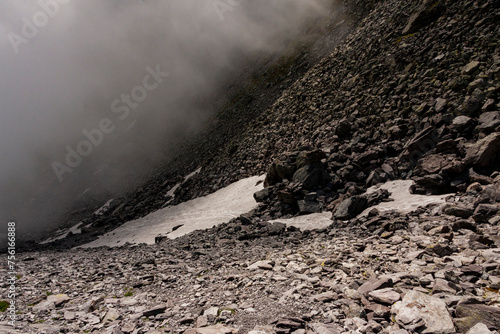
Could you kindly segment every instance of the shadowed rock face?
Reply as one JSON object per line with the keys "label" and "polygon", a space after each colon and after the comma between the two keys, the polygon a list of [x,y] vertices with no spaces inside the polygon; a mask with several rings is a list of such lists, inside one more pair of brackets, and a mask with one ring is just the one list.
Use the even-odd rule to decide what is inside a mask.
{"label": "shadowed rock face", "polygon": [[438,19],[442,15],[445,10],[445,6],[444,1],[438,0],[424,0],[422,4],[415,13],[411,15],[408,22],[406,26],[402,31],[403,35],[411,34],[416,32],[422,28],[432,23]]}

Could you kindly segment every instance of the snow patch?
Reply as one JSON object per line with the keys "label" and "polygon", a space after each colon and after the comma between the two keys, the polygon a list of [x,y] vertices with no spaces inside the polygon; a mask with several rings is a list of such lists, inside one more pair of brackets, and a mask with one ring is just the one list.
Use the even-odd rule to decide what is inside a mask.
{"label": "snow patch", "polygon": [[328,212],[315,213],[304,215],[299,216],[286,219],[278,219],[270,221],[271,223],[278,222],[284,223],[288,226],[293,226],[303,231],[308,230],[320,229],[325,228],[332,224],[333,222],[331,219],[332,213],[327,211]]}
{"label": "snow patch", "polygon": [[[434,204],[440,205],[446,203],[444,199],[451,194],[430,196],[424,195],[417,195],[411,194],[409,190],[414,181],[410,180],[397,180],[395,181],[390,181],[384,184],[371,187],[367,189],[367,193],[372,193],[379,189],[386,189],[391,193],[390,198],[395,200],[390,202],[383,202],[375,206],[370,207],[357,216],[360,217],[367,215],[369,211],[375,208],[382,212],[395,210],[401,213],[408,213],[415,210],[419,207]],[[293,226],[303,230],[309,230],[325,228],[332,224],[331,216],[332,212],[323,212],[299,216],[286,219],[277,219],[270,222],[280,222],[289,226]]]}
{"label": "snow patch", "polygon": [[45,244],[53,242],[67,237],[70,232],[73,234],[81,234],[81,231],[80,226],[82,225],[82,221],[69,229],[63,230],[56,232],[57,235],[48,239],[44,241],[40,242],[40,244]]}
{"label": "snow patch", "polygon": [[108,209],[110,205],[113,200],[114,199],[110,199],[100,208],[93,213],[95,215],[101,215],[105,213]]}
{"label": "snow patch", "polygon": [[379,212],[383,212],[395,210],[401,213],[408,213],[414,211],[420,207],[426,206],[430,204],[436,204],[438,205],[446,203],[445,198],[453,194],[435,195],[425,195],[411,194],[409,190],[411,185],[415,182],[411,180],[397,180],[395,181],[390,181],[383,184],[370,187],[367,191],[367,193],[372,193],[379,189],[386,189],[391,193],[390,198],[395,200],[390,202],[382,202],[375,206],[370,207],[363,211],[358,217],[361,217],[367,215],[369,211],[375,208],[379,210]]}
{"label": "snow patch", "polygon": [[[207,196],[194,199],[175,206],[170,206],[159,210],[139,219],[128,222],[90,243],[80,246],[86,248],[105,246],[120,246],[126,243],[136,244],[141,243],[153,244],[159,234],[166,235],[170,238],[176,238],[196,230],[207,229],[228,221],[255,208],[257,204],[252,195],[263,188],[262,182],[266,176],[262,175],[243,179]],[[173,227],[178,227],[174,232]]]}
{"label": "snow patch", "polygon": [[167,193],[165,196],[166,197],[172,197],[170,200],[165,203],[165,206],[172,202],[175,196],[174,194],[177,189],[184,183],[195,175],[201,172],[202,168],[200,166],[198,169],[184,177],[184,179],[182,182],[178,183],[171,188]]}

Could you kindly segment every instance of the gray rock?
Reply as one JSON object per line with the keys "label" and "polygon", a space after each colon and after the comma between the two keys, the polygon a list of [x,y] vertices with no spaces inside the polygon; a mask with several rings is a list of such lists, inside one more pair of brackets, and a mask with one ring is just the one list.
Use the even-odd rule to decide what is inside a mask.
{"label": "gray rock", "polygon": [[493,204],[479,204],[476,208],[472,217],[475,222],[478,223],[487,223],[489,219],[496,215],[500,210],[500,206]]}
{"label": "gray rock", "polygon": [[322,211],[321,206],[318,202],[314,201],[306,200],[298,200],[297,203],[299,210],[299,212],[303,214],[310,213],[318,213]]}
{"label": "gray rock", "polygon": [[478,88],[476,88],[468,98],[467,98],[462,107],[463,108],[463,112],[467,114],[468,115],[472,115],[480,111],[481,107],[482,107],[485,100],[485,94]]}
{"label": "gray rock", "polygon": [[391,311],[395,316],[396,321],[403,326],[411,325],[423,320],[426,328],[420,333],[455,333],[455,328],[452,320],[444,302],[439,299],[414,290],[407,293],[402,300],[393,305]]}
{"label": "gray rock", "polygon": [[456,205],[447,205],[443,210],[444,214],[458,217],[466,219],[472,216],[473,212],[473,211],[467,208]]}
{"label": "gray rock", "polygon": [[163,313],[166,309],[167,308],[166,305],[158,305],[154,307],[142,312],[142,315],[146,317],[148,317],[155,316],[155,315]]}
{"label": "gray rock", "polygon": [[484,132],[489,132],[494,131],[499,125],[500,127],[500,112],[496,111],[491,111],[493,112],[485,112],[480,115],[479,120],[479,128]]}
{"label": "gray rock", "polygon": [[272,190],[272,188],[271,187],[267,187],[255,193],[254,194],[253,196],[257,203],[258,202],[264,202],[269,196]]}
{"label": "gray rock", "polygon": [[395,291],[391,288],[384,288],[386,289],[381,289],[372,291],[368,293],[369,296],[373,298],[374,301],[379,302],[385,304],[391,305],[396,302],[401,298],[400,294]]}
{"label": "gray rock", "polygon": [[482,323],[486,325],[489,329],[494,330],[500,328],[500,308],[496,307],[479,304],[459,304],[456,308],[456,316],[455,323],[457,327],[460,332],[467,332],[471,328],[477,324]]}
{"label": "gray rock", "polygon": [[487,167],[491,165],[500,155],[500,133],[493,133],[480,140],[476,143],[471,145],[467,150],[466,155],[464,162],[469,165],[473,165],[479,167]]}
{"label": "gray rock", "polygon": [[343,220],[351,219],[363,211],[368,206],[368,202],[366,198],[362,196],[353,196],[340,203],[333,214],[333,218]]}
{"label": "gray rock", "polygon": [[315,164],[313,165],[307,165],[298,169],[294,174],[292,180],[296,183],[302,183],[305,189],[313,190],[322,182],[324,168],[322,164]]}
{"label": "gray rock", "polygon": [[351,130],[351,124],[347,119],[344,119],[340,120],[335,129],[335,131],[334,133],[341,138],[345,138],[346,137],[350,134]]}
{"label": "gray rock", "polygon": [[417,12],[410,16],[410,18],[406,26],[401,33],[404,35],[414,33],[438,19],[444,11],[444,7],[440,0],[425,0],[422,5],[418,8]]}
{"label": "gray rock", "polygon": [[392,287],[393,285],[393,280],[390,278],[381,278],[379,279],[372,279],[362,284],[357,290],[360,293],[365,295],[375,290],[383,289],[385,288]]}
{"label": "gray rock", "polygon": [[487,334],[492,333],[494,332],[490,331],[486,325],[482,323],[478,323],[472,327],[468,330],[466,334]]}
{"label": "gray rock", "polygon": [[470,74],[477,70],[479,68],[480,64],[480,62],[475,60],[470,62],[465,66],[463,67],[462,72],[466,74]]}
{"label": "gray rock", "polygon": [[332,324],[314,323],[310,323],[306,326],[311,329],[313,333],[320,334],[339,334],[344,333],[344,328],[336,324]]}
{"label": "gray rock", "polygon": [[440,278],[437,278],[434,283],[433,289],[432,290],[432,294],[440,293],[444,293],[455,294],[457,290],[456,286],[452,283]]}
{"label": "gray rock", "polygon": [[311,297],[311,300],[321,302],[326,302],[334,300],[337,298],[337,294],[331,291],[327,291],[327,292],[322,293]]}
{"label": "gray rock", "polygon": [[261,260],[263,261],[258,261],[254,263],[247,268],[250,270],[256,270],[260,269],[265,270],[272,270],[274,265],[274,262],[269,260]]}
{"label": "gray rock", "polygon": [[448,100],[441,98],[437,98],[436,101],[435,105],[435,109],[437,112],[441,112],[445,110],[446,106],[447,106]]}

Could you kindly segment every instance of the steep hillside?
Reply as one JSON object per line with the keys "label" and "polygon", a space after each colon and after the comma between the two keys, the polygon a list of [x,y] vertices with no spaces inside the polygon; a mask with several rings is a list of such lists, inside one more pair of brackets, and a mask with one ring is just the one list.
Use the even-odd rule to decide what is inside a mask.
{"label": "steep hillside", "polygon": [[[214,115],[202,132],[193,136],[185,136],[183,144],[178,145],[177,153],[165,163],[164,167],[156,170],[152,173],[150,180],[131,192],[113,200],[102,215],[92,215],[100,207],[93,198],[85,208],[69,213],[60,227],[71,227],[83,221],[83,225],[93,224],[93,228],[85,233],[86,237],[78,236],[73,240],[67,239],[62,247],[84,243],[88,238],[118,226],[129,220],[144,216],[163,207],[167,203],[173,204],[211,193],[248,174],[222,175],[215,175],[208,169],[202,168],[203,176],[212,178],[215,183],[198,188],[199,181],[192,180],[183,184],[177,191],[173,202],[166,196],[177,183],[186,175],[202,166],[210,165],[221,157],[233,154],[236,148],[235,143],[241,139],[240,135],[248,130],[248,125],[262,114],[296,81],[323,58],[329,54],[357,25],[373,8],[376,2],[366,3],[362,1],[335,1],[331,2],[331,16],[312,23],[308,31],[301,35],[301,40],[290,41],[288,49],[279,57],[263,54],[261,58],[248,61],[241,77],[228,80],[226,90],[219,92],[202,103],[207,113]],[[53,236],[54,232],[52,227],[41,239]],[[101,198],[101,205],[110,200]]]}
{"label": "steep hillside", "polygon": [[[106,215],[90,217],[83,222],[108,229],[162,207],[168,201],[164,196],[187,173],[201,167],[201,172],[176,189],[173,204],[210,193],[243,177],[265,173],[274,160],[304,149],[321,148],[327,155],[326,170],[331,178],[318,186],[325,191],[321,206],[332,210],[336,200],[354,184],[363,188],[388,178],[381,166],[390,166],[390,178],[408,178],[416,175],[424,177],[424,171],[412,172],[420,156],[441,143],[440,153],[448,153],[444,158],[460,161],[465,157],[465,143],[479,139],[495,130],[496,114],[486,114],[478,121],[489,123],[487,132],[476,126],[481,113],[498,111],[498,56],[497,2],[440,1],[427,3],[390,1],[378,4],[372,12],[369,6],[363,7],[368,15],[353,34],[332,53],[295,82],[313,58],[298,55],[279,60],[236,92],[221,110],[213,128],[182,148],[182,152],[149,182],[132,194],[114,201]],[[423,179],[417,191],[422,192],[429,182],[434,182],[442,191],[465,190],[470,164],[466,165],[433,181]],[[428,133],[422,139],[425,144],[406,144],[425,128]],[[363,13],[358,2],[348,2],[351,12]],[[254,94],[263,92],[255,86],[262,82],[271,90],[259,97]],[[270,217],[280,217],[282,209],[276,208],[270,211]],[[496,165],[481,166],[486,174],[495,169]],[[293,205],[284,212],[296,215],[298,207]],[[277,94],[282,94],[270,108],[265,107]]]}
{"label": "steep hillside", "polygon": [[[207,131],[180,148],[181,152],[138,191],[114,200],[101,211],[84,219],[82,232],[49,245],[44,253],[41,245],[27,245],[39,251],[22,253],[19,278],[22,330],[35,332],[156,333],[388,333],[498,333],[500,326],[500,140],[500,0],[418,0],[388,1],[346,1],[346,19],[328,33],[340,33],[338,38],[325,39],[339,44],[322,60],[299,53],[277,60],[239,86],[221,104],[219,114]],[[155,244],[64,250],[60,249],[88,242],[130,220],[145,216],[150,212],[215,192],[238,180],[266,173],[262,189],[254,194],[257,208],[224,224],[171,239],[158,237]],[[313,224],[327,216],[328,225],[301,231],[289,223],[298,217],[309,217]],[[322,46],[316,43],[309,50]]]}

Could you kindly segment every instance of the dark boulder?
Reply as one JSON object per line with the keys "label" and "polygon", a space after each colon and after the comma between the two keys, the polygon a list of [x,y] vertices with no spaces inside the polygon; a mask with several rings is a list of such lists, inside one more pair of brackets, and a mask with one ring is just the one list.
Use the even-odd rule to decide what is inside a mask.
{"label": "dark boulder", "polygon": [[340,203],[333,214],[333,219],[345,220],[353,218],[356,216],[368,207],[368,201],[366,197],[362,196],[353,196]]}
{"label": "dark boulder", "polygon": [[416,32],[422,28],[430,24],[438,19],[443,13],[445,9],[441,1],[437,0],[424,0],[423,4],[418,8],[417,12],[412,15],[411,16],[406,26],[403,30],[403,35],[411,34]]}
{"label": "dark boulder", "polygon": [[312,190],[316,188],[322,181],[323,177],[324,167],[322,164],[314,164],[310,165],[307,165],[298,169],[294,174],[292,179],[294,183],[301,183],[305,189]]}
{"label": "dark boulder", "polygon": [[464,162],[465,164],[479,167],[484,168],[491,167],[492,164],[499,159],[500,155],[500,133],[493,133],[471,145],[467,148],[466,155]]}

